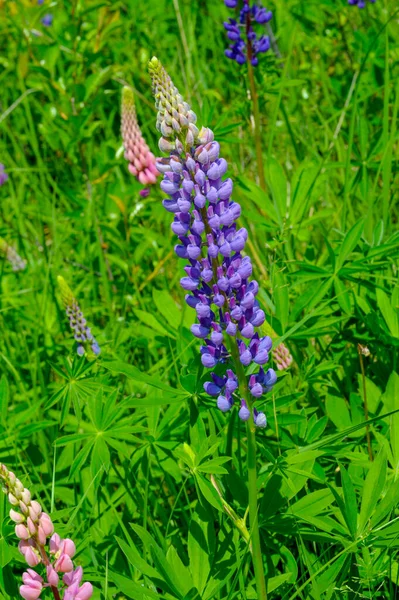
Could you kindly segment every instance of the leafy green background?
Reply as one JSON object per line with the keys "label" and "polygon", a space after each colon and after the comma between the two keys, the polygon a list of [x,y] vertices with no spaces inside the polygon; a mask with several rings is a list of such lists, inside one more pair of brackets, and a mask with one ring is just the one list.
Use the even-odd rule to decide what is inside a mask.
{"label": "leafy green background", "polygon": [[[264,407],[269,427],[257,433],[261,535],[270,599],[398,598],[399,483],[399,381],[398,192],[399,24],[396,0],[379,0],[362,11],[341,0],[273,0],[273,25],[280,56],[269,52],[255,69],[263,123],[262,137],[267,194],[258,187],[245,68],[225,59],[226,37],[221,23],[230,15],[221,0],[63,1],[3,0],[0,4],[0,158],[10,177],[0,189],[0,233],[28,261],[26,270],[15,274],[3,259],[0,264],[0,456],[51,513],[59,533],[77,541],[77,561],[95,587],[94,599],[248,600],[256,598],[248,540],[242,524],[247,505],[245,431],[235,412],[223,416],[201,389],[206,376],[198,361],[198,345],[188,330],[193,319],[178,285],[182,264],[172,253],[173,238],[158,188],[143,200],[121,154],[119,95],[123,84],[133,85],[143,135],[156,152],[155,114],[146,65],[153,53],[159,57],[203,124],[213,129],[235,183],[235,197],[243,206],[242,224],[249,228],[260,300],[268,320],[294,356],[294,367],[283,373]],[[57,274],[62,274],[73,288],[103,350],[99,360],[77,358],[56,285]],[[5,501],[1,500],[0,598],[17,598],[22,564]],[[367,397],[372,462],[367,447],[364,406]],[[357,344],[368,346],[363,379]],[[41,18],[48,12],[55,16],[52,27],[42,27]]]}

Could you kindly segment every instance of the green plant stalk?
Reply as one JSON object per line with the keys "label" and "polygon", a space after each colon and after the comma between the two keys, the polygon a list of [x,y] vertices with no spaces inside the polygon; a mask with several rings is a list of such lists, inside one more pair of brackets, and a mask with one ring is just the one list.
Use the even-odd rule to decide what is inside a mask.
{"label": "green plant stalk", "polygon": [[[252,51],[251,44],[247,41],[247,56],[248,76],[251,98],[253,106],[254,128],[254,138],[257,163],[257,167],[260,187],[265,191],[266,189],[266,184],[263,166],[262,151],[261,129],[259,105],[259,100],[257,92],[253,66],[251,62],[252,58]],[[248,36],[250,28],[250,16],[248,12],[246,21],[247,39],[248,41]]]}
{"label": "green plant stalk", "polygon": [[255,427],[251,418],[246,422],[247,430],[247,460],[248,476],[249,508],[250,530],[252,544],[252,551],[258,600],[267,600],[267,595],[266,584],[262,557],[258,517],[257,488],[256,448]]}
{"label": "green plant stalk", "polygon": [[256,452],[256,442],[255,427],[253,417],[253,403],[246,383],[246,377],[244,368],[239,359],[238,347],[233,340],[230,344],[230,350],[239,384],[239,389],[242,396],[244,398],[251,413],[250,417],[246,423],[247,431],[247,458],[248,480],[249,504],[250,533],[252,545],[252,557],[255,574],[256,587],[258,600],[267,600],[267,590],[261,550],[258,514]]}

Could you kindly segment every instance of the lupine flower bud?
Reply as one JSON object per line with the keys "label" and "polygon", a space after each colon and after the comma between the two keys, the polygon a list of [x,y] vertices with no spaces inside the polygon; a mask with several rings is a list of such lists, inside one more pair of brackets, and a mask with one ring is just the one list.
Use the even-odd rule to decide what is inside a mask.
{"label": "lupine flower bud", "polygon": [[[14,248],[10,245],[2,238],[0,236],[0,256],[4,257],[10,264],[13,271],[17,272],[25,269],[26,265],[26,261],[20,257]],[[0,182],[1,180],[1,171],[0,173]]]}
{"label": "lupine flower bud", "polygon": [[[138,124],[134,100],[134,95],[132,89],[124,86],[122,94],[122,119],[121,130],[125,152],[125,157],[129,162],[129,170],[138,180],[142,184],[147,186],[155,183],[159,173],[156,167],[155,159],[144,139]],[[140,192],[143,198],[150,193],[147,187]]]}
{"label": "lupine flower bud", "polygon": [[[227,170],[227,162],[219,156],[220,147],[209,130],[189,128],[197,119],[189,106],[183,99],[158,60],[153,57],[149,66],[158,113],[157,127],[173,149],[168,159],[164,158],[158,161],[158,169],[165,175],[160,188],[170,197],[162,203],[168,212],[175,213],[171,228],[180,240],[175,249],[176,255],[189,261],[184,269],[186,276],[181,278],[180,284],[187,292],[186,303],[195,310],[198,322],[191,327],[192,334],[203,341],[200,351],[202,364],[207,368],[230,363],[233,367],[237,356],[243,366],[263,365],[268,361],[272,343],[269,336],[261,338],[255,329],[265,322],[265,315],[256,298],[259,287],[255,280],[250,280],[252,269],[250,257],[242,255],[248,236],[246,228],[238,229],[236,222],[241,212],[241,206],[232,199],[233,185],[231,179],[222,180]],[[246,390],[246,403],[241,403],[240,416],[243,420],[249,419],[253,402],[271,389],[277,378],[271,368],[266,374],[261,366],[248,380],[239,382],[233,369],[228,368],[223,376],[211,374],[212,380],[205,383],[204,390],[217,398],[217,405],[222,412],[230,411],[234,403],[234,394],[238,384]],[[255,425],[266,426],[261,413],[254,414]],[[180,123],[179,127],[173,124],[173,118]],[[187,129],[194,135],[189,137]]]}
{"label": "lupine flower bud", "polygon": [[19,513],[11,509],[9,514],[11,519],[16,523],[19,524],[24,522],[25,521],[25,517]]}
{"label": "lupine flower bud", "polygon": [[[272,12],[267,10],[259,4],[250,4],[250,0],[241,0],[240,6],[239,21],[231,18],[224,25],[229,40],[233,42],[225,52],[226,56],[241,65],[246,63],[248,58],[253,66],[258,66],[258,54],[268,51],[270,47],[270,40],[268,36],[262,35],[257,35],[253,27],[254,23],[264,25],[272,19]],[[238,0],[225,0],[225,4],[229,8],[235,9],[238,4]]]}
{"label": "lupine flower bud", "polygon": [[18,548],[20,552],[24,557],[27,563],[30,567],[34,567],[41,563],[41,558],[40,554],[33,544],[34,544],[32,540],[26,541],[24,540],[19,543]]}
{"label": "lupine flower bud", "polygon": [[79,356],[83,356],[88,348],[97,356],[100,354],[101,350],[89,327],[77,302],[72,292],[63,277],[58,276],[57,279],[60,289],[63,302],[70,324],[71,329],[74,333],[74,337],[77,342],[77,352]]}
{"label": "lupine flower bud", "polygon": [[22,540],[28,540],[31,536],[30,532],[26,526],[22,524],[18,524],[15,528],[15,533],[18,538]]}

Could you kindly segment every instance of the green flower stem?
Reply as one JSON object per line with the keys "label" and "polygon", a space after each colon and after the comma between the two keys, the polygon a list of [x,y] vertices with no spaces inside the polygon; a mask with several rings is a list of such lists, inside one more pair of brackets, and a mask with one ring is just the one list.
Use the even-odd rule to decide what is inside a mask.
{"label": "green flower stem", "polygon": [[247,429],[247,458],[248,480],[250,533],[252,545],[252,556],[254,568],[257,593],[258,600],[267,600],[267,594],[266,583],[261,548],[258,516],[256,452],[256,437],[255,433],[256,429],[253,417],[253,403],[247,386],[245,383],[247,379],[244,368],[239,359],[239,353],[237,345],[233,339],[230,344],[230,352],[234,363],[236,376],[239,382],[239,390],[243,398],[244,398],[251,413],[250,417],[246,423]]}
{"label": "green flower stem", "polygon": [[[254,126],[254,135],[255,147],[257,162],[257,167],[260,187],[265,191],[266,189],[266,183],[264,173],[262,153],[261,127],[259,105],[259,100],[257,92],[253,66],[251,61],[252,59],[252,48],[250,42],[247,41],[247,55],[248,77],[249,81],[251,98],[253,106]],[[246,26],[247,40],[249,35],[251,23],[250,15],[248,12],[246,19]]]}
{"label": "green flower stem", "polygon": [[250,531],[252,542],[252,551],[258,600],[267,600],[267,596],[266,583],[263,564],[260,540],[259,524],[258,519],[257,486],[256,451],[256,444],[255,427],[251,418],[247,422],[247,442],[248,446],[247,453],[248,482],[249,498]]}

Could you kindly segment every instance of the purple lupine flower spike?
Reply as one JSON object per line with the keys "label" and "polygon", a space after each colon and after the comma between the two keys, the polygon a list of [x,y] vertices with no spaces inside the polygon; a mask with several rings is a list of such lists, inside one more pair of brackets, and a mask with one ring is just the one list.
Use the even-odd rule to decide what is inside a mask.
{"label": "purple lupine flower spike", "polygon": [[74,337],[77,343],[77,354],[82,357],[89,348],[97,357],[101,351],[99,346],[91,331],[90,327],[88,327],[87,322],[72,292],[63,277],[58,276],[57,279],[60,289],[63,302],[65,307],[66,313],[69,319],[71,328],[74,333]]}
{"label": "purple lupine flower spike", "polygon": [[[169,157],[157,160],[157,168],[165,176],[160,185],[167,197],[163,202],[164,208],[175,215],[171,227],[179,239],[175,249],[177,256],[186,260],[185,274],[180,281],[182,288],[187,291],[186,303],[196,311],[197,321],[191,328],[193,335],[203,341],[200,350],[202,364],[207,368],[225,367],[224,374],[211,373],[211,380],[204,384],[205,393],[217,398],[217,406],[225,413],[233,407],[235,398],[241,401],[239,416],[244,422],[252,415],[257,426],[266,427],[265,414],[253,412],[253,403],[271,389],[278,378],[271,368],[265,372],[262,366],[267,363],[273,342],[269,336],[260,337],[256,330],[265,320],[265,315],[256,298],[259,287],[257,282],[251,278],[252,266],[250,258],[242,254],[248,237],[247,229],[236,226],[242,207],[232,199],[233,185],[231,178],[224,179],[227,169],[227,162],[219,156],[220,148],[211,130],[204,128],[200,130],[195,126],[196,116],[181,96],[159,61],[154,56],[149,65],[158,112],[157,128],[161,133],[160,149],[169,151]],[[255,372],[249,377],[245,374],[244,367],[255,366]]]}
{"label": "purple lupine flower spike", "polygon": [[2,186],[8,179],[8,175],[5,171],[5,167],[4,164],[0,163],[0,186]]}
{"label": "purple lupine flower spike", "polygon": [[[365,8],[366,4],[366,0],[348,0],[348,4],[351,5],[356,5],[361,9]],[[376,0],[369,0],[370,3],[375,3]]]}
{"label": "purple lupine flower spike", "polygon": [[17,252],[14,247],[10,245],[2,238],[0,238],[0,256],[4,256],[11,265],[14,272],[20,271],[25,269],[26,265],[26,260],[22,259]]}
{"label": "purple lupine flower spike", "polygon": [[264,8],[261,4],[255,3],[251,5],[249,0],[225,0],[225,4],[228,8],[235,9],[239,4],[241,7],[238,20],[231,18],[224,24],[228,39],[233,42],[225,52],[225,55],[239,64],[245,64],[248,58],[253,66],[258,66],[258,54],[267,52],[270,48],[270,38],[265,34],[258,35],[254,29],[254,24],[263,25],[267,24],[272,18],[272,12]]}

